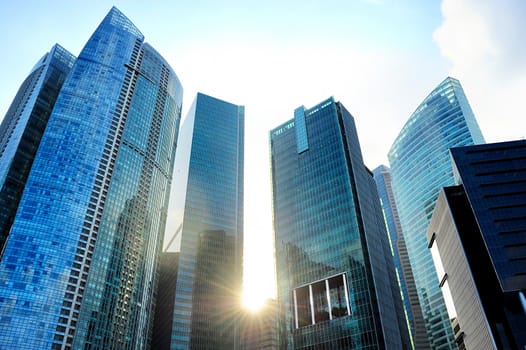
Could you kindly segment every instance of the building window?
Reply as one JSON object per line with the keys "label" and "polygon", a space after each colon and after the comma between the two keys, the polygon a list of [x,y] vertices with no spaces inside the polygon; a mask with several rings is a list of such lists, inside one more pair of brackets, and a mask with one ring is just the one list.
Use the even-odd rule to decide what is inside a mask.
{"label": "building window", "polygon": [[345,316],[350,314],[350,307],[348,301],[348,294],[347,292],[345,275],[344,274],[328,279],[331,308],[331,313],[333,318]]}
{"label": "building window", "polygon": [[316,323],[328,320],[330,319],[330,312],[329,308],[327,290],[326,283],[327,279],[313,284],[311,288],[312,292],[313,300],[314,318]]}
{"label": "building window", "polygon": [[294,289],[292,294],[294,306],[294,322],[295,328],[299,328],[323,322],[350,315],[350,308],[345,274],[339,274],[332,277],[311,283]]}
{"label": "building window", "polygon": [[296,328],[303,327],[312,324],[312,320],[311,307],[310,299],[309,286],[305,286],[294,290],[295,317],[296,321]]}

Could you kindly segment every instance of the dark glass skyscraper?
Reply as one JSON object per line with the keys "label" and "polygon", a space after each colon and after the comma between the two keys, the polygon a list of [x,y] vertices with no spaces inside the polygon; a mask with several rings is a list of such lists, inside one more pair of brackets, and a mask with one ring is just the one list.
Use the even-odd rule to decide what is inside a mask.
{"label": "dark glass skyscraper", "polygon": [[428,95],[411,116],[398,135],[388,154],[392,177],[392,184],[402,228],[406,244],[431,348],[440,350],[457,348],[443,298],[436,281],[436,274],[431,255],[427,249],[426,232],[440,189],[454,183],[453,173],[448,148],[485,142],[462,88],[458,80],[448,77]]}
{"label": "dark glass skyscraper", "polygon": [[391,176],[390,169],[384,165],[379,165],[373,172],[374,178],[380,199],[392,251],[396,270],[404,300],[404,305],[408,320],[410,324],[414,347],[419,350],[429,349],[429,344],[421,309],[416,290],[412,269],[410,265],[407,249],[400,222],[391,183]]}
{"label": "dark glass skyscraper", "polygon": [[48,120],[57,98],[59,92],[75,60],[74,56],[57,44],[39,60],[21,86],[0,126],[0,253],[3,248],[11,227],[30,170]]}
{"label": "dark glass skyscraper", "polygon": [[436,281],[446,295],[451,295],[450,317],[457,317],[459,339],[467,349],[525,349],[526,343],[526,140],[453,148],[451,152],[458,186],[445,187],[440,195],[427,234],[429,244],[439,277]]}
{"label": "dark glass skyscraper", "polygon": [[62,87],[48,122],[26,183],[0,264],[0,349],[145,349],[151,333],[157,261],[165,222],[182,98],[182,88],[172,69],[152,47],[144,43],[143,35],[118,9],[112,8],[84,47]]}
{"label": "dark glass skyscraper", "polygon": [[171,345],[171,338],[173,319],[173,310],[174,306],[179,256],[179,252],[162,252],[160,256],[159,279],[157,293],[151,349],[158,350],[169,350]]}
{"label": "dark glass skyscraper", "polygon": [[176,174],[174,181],[177,195],[175,207],[181,208],[178,231],[181,235],[181,243],[173,319],[172,349],[235,349],[239,347],[239,339],[237,322],[241,304],[243,237],[243,178],[244,156],[244,108],[203,94],[199,92],[182,126],[176,164]]}
{"label": "dark glass skyscraper", "polygon": [[341,104],[331,98],[309,109],[300,107],[295,110],[293,119],[270,131],[275,239],[276,245],[278,301],[280,309],[280,347],[291,349],[406,349],[411,347],[393,262],[379,200],[372,174],[364,165],[353,117]]}

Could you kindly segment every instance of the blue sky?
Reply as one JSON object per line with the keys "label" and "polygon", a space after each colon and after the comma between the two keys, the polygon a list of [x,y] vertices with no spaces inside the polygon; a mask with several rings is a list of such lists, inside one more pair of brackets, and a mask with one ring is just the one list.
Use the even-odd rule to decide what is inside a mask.
{"label": "blue sky", "polygon": [[331,96],[342,102],[355,117],[365,162],[372,169],[386,161],[387,151],[407,119],[426,95],[449,74],[460,79],[487,141],[501,141],[526,137],[526,121],[523,104],[526,94],[526,47],[523,43],[526,32],[526,2],[519,0],[418,0],[234,1],[103,1],[29,0],[24,2],[0,0],[0,32],[3,38],[0,71],[0,119],[5,114],[19,86],[37,60],[57,42],[76,55],[111,7],[115,5],[133,21],[152,45],[167,59],[178,75],[185,89],[183,116],[198,91],[246,106],[245,232],[247,281],[255,294],[272,295],[272,239],[269,168],[268,131],[293,117],[293,110],[300,105],[310,107]]}

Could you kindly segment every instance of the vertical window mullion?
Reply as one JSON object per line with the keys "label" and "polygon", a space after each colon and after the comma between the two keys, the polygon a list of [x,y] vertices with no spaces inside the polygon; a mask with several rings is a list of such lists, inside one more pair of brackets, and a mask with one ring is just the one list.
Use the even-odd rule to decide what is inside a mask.
{"label": "vertical window mullion", "polygon": [[327,302],[329,314],[329,319],[332,320],[333,318],[332,311],[332,307],[330,295],[329,280],[327,279],[325,280],[326,292]]}
{"label": "vertical window mullion", "polygon": [[344,290],[346,302],[347,311],[348,315],[351,315],[350,308],[349,299],[347,283],[346,279],[346,275],[344,274],[341,275],[341,276],[343,280]]}
{"label": "vertical window mullion", "polygon": [[314,301],[313,298],[312,285],[309,285],[309,296],[311,315],[311,320],[313,326],[315,323]]}
{"label": "vertical window mullion", "polygon": [[298,316],[297,303],[297,299],[296,290],[294,289],[293,291],[294,307],[295,325],[296,330],[297,329],[299,328],[298,321]]}

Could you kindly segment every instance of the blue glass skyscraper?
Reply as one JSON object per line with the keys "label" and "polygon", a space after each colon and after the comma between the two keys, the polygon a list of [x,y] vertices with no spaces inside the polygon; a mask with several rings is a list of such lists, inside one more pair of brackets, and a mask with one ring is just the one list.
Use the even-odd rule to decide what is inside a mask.
{"label": "blue glass skyscraper", "polygon": [[393,262],[379,200],[372,174],[364,165],[353,117],[342,105],[331,98],[309,109],[302,107],[296,108],[293,119],[270,131],[274,221],[278,296],[280,312],[280,348],[293,349],[410,349],[411,347]]}
{"label": "blue glass skyscraper", "polygon": [[35,155],[60,89],[76,59],[73,55],[57,44],[39,60],[21,86],[0,126],[0,253],[3,248],[12,224]]}
{"label": "blue glass skyscraper", "polygon": [[220,100],[199,92],[181,128],[176,164],[176,175],[174,179],[176,206],[179,210],[177,235],[181,234],[181,242],[173,318],[173,329],[171,339],[171,349],[239,349],[238,319],[241,303],[243,239],[244,107]]}
{"label": "blue glass skyscraper", "polygon": [[71,70],[59,94],[34,160],[0,263],[0,349],[145,349],[151,333],[157,262],[165,222],[182,98],[182,88],[174,72],[160,55],[144,41],[143,34],[117,9],[113,7],[86,44]]}
{"label": "blue glass skyscraper", "polygon": [[449,151],[451,147],[467,145],[485,142],[462,88],[458,80],[448,77],[428,95],[411,116],[392,145],[388,155],[392,176],[392,186],[415,280],[416,286],[430,344],[432,349],[453,349],[457,348],[443,298],[436,281],[437,277],[431,256],[427,247],[426,232],[440,189],[445,186],[452,185],[454,181]]}
{"label": "blue glass skyscraper", "polygon": [[391,184],[391,173],[389,168],[384,165],[381,165],[373,170],[374,179],[376,184],[381,203],[390,243],[397,275],[403,295],[404,306],[410,326],[412,337],[414,347],[419,350],[429,349],[429,343],[427,339],[427,334],[418,297],[414,283],[414,279],[402,230]]}

